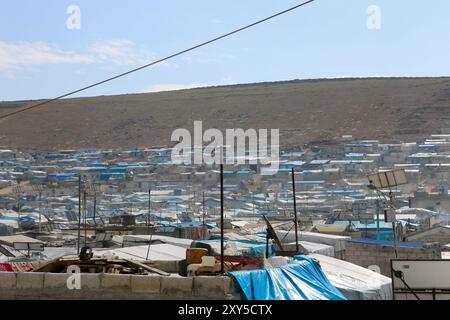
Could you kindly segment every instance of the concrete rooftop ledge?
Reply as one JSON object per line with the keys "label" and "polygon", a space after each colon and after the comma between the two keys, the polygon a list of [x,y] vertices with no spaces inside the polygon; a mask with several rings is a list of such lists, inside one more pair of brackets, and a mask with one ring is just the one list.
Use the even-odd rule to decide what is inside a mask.
{"label": "concrete rooftop ledge", "polygon": [[182,300],[191,299],[199,300],[204,299],[214,299],[218,300],[229,299],[240,299],[240,294],[232,278],[225,276],[209,277],[205,276],[199,277],[187,277],[173,276],[167,277],[156,275],[127,275],[105,274],[81,274],[80,281],[81,288],[70,290],[66,284],[71,274],[39,273],[20,273],[0,272],[0,299],[29,299],[33,300],[54,299],[100,300],[105,299],[121,300],[168,299],[178,299]]}

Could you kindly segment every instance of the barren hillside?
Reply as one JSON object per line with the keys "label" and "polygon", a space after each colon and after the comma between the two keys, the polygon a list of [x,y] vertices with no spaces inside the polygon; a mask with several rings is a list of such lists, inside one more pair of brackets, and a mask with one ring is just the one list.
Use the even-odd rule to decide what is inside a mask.
{"label": "barren hillside", "polygon": [[[193,120],[203,120],[204,129],[211,128],[225,129],[230,128],[279,128],[281,132],[281,145],[296,145],[315,140],[332,140],[346,134],[361,138],[377,138],[383,141],[399,138],[406,140],[427,134],[440,132],[440,128],[450,128],[450,78],[414,78],[392,79],[374,79],[354,79],[291,81],[205,88],[171,92],[70,99],[55,102],[0,121],[0,147],[17,148],[48,149],[97,147],[108,148],[130,148],[172,144],[170,138],[172,131],[177,128],[193,129]],[[0,104],[0,113],[9,112],[28,102],[5,102]]]}

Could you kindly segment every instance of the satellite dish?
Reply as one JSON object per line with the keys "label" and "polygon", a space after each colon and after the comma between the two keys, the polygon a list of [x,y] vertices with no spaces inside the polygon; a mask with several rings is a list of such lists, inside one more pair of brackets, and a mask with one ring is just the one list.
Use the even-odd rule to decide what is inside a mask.
{"label": "satellite dish", "polygon": [[281,251],[282,249],[283,251],[283,247],[280,240],[279,239],[273,227],[267,217],[263,215],[263,217],[265,221],[266,222],[268,235],[273,239],[274,239],[276,244],[277,244]]}

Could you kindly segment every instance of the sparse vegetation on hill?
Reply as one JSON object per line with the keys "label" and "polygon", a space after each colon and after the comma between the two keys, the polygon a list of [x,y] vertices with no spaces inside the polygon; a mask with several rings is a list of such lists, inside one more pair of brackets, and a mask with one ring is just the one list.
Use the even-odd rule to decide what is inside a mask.
{"label": "sparse vegetation on hill", "polygon": [[[173,144],[170,140],[172,131],[177,128],[193,129],[193,121],[202,119],[204,129],[215,128],[223,130],[227,128],[279,128],[281,134],[280,143],[284,146],[300,145],[313,140],[333,140],[347,133],[360,138],[377,138],[383,141],[398,139],[407,140],[439,131],[450,126],[450,78],[375,78],[371,79],[350,79],[291,81],[204,88],[169,92],[96,97],[61,100],[7,119],[0,122],[0,147],[25,149],[98,148],[131,148]],[[28,102],[2,102],[0,106],[0,114],[14,110]]]}

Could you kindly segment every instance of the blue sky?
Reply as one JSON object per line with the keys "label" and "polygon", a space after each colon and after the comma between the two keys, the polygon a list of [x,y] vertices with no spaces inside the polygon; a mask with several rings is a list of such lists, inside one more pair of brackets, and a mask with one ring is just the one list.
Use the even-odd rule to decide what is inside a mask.
{"label": "blue sky", "polygon": [[[199,86],[316,78],[391,76],[450,76],[450,41],[450,0],[421,1],[417,0],[316,0],[314,3],[235,36],[157,66],[82,93],[77,96],[89,96],[156,91]],[[154,1],[66,0],[0,0],[0,100],[10,100],[50,98],[165,56],[297,4],[302,1],[248,0],[244,1],[178,0]],[[67,29],[67,7],[77,5],[81,11],[81,28],[74,30]],[[377,5],[381,10],[381,30],[372,30],[367,27],[369,5]]]}

